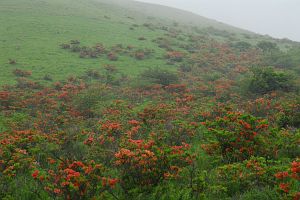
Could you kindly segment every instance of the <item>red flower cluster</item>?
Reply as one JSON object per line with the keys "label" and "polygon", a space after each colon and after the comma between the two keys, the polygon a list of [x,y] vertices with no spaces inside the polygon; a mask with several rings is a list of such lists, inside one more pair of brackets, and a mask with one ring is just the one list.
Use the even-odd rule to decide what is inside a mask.
{"label": "red flower cluster", "polygon": [[283,179],[289,177],[289,173],[287,172],[279,172],[275,174],[275,177],[278,179]]}
{"label": "red flower cluster", "polygon": [[179,155],[184,153],[186,150],[190,149],[190,145],[185,143],[181,143],[183,144],[180,146],[173,146],[171,147],[172,151],[172,154],[179,154]]}
{"label": "red flower cluster", "polygon": [[291,167],[289,171],[279,172],[275,174],[275,177],[280,180],[279,186],[280,190],[284,192],[285,193],[291,193],[291,194],[294,198],[292,199],[297,200],[298,200],[300,196],[300,192],[299,191],[295,193],[292,191],[290,191],[291,188],[293,184],[293,180],[299,181],[300,179],[300,163],[297,159],[297,161],[293,161],[291,164]]}
{"label": "red flower cluster", "polygon": [[288,193],[289,192],[290,184],[286,183],[280,183],[279,188],[280,186],[280,189],[286,193]]}
{"label": "red flower cluster", "polygon": [[104,123],[102,123],[101,128],[102,130],[113,131],[117,131],[121,130],[122,125],[120,123],[107,121]]}
{"label": "red flower cluster", "polygon": [[102,180],[102,186],[104,187],[111,186],[109,187],[114,188],[115,186],[119,181],[118,179],[114,179],[108,178],[103,177]]}
{"label": "red flower cluster", "polygon": [[295,179],[300,180],[300,161],[295,161],[290,165],[292,165],[291,168],[292,175]]}
{"label": "red flower cluster", "polygon": [[37,179],[39,175],[39,170],[35,170],[32,174],[32,177],[35,179]]}

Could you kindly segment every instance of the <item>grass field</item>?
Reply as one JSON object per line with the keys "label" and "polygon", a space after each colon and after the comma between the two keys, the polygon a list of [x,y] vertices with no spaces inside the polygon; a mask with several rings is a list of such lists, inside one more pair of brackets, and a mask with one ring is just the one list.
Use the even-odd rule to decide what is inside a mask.
{"label": "grass field", "polygon": [[[101,69],[104,64],[111,63],[105,59],[80,59],[78,54],[72,54],[63,50],[59,46],[60,44],[75,39],[79,39],[83,45],[92,45],[100,42],[108,46],[119,44],[151,48],[156,48],[151,40],[162,34],[157,31],[150,31],[143,27],[130,31],[130,36],[128,27],[131,22],[128,20],[124,22],[112,19],[107,19],[103,17],[106,15],[105,8],[101,7],[97,11],[97,15],[90,13],[86,15],[81,13],[76,15],[76,7],[71,6],[66,9],[58,7],[60,1],[51,1],[51,7],[43,7],[43,4],[36,1],[26,2],[28,1],[0,1],[0,31],[1,35],[0,46],[0,59],[1,67],[0,84],[13,83],[12,69],[18,68],[33,71],[33,80],[39,80],[46,74],[51,74],[56,81],[70,75],[77,75],[81,74],[88,69]],[[133,59],[123,57],[112,63],[120,68],[121,71],[130,74],[134,74],[140,71],[147,66],[160,66],[165,64],[163,62],[154,58],[143,62],[137,62]],[[18,63],[14,65],[8,64],[8,59],[15,59]],[[137,39],[142,36],[148,39],[142,42]],[[63,15],[55,15],[61,8]],[[159,49],[156,49],[156,55],[159,55]],[[84,5],[83,1],[79,2]],[[91,8],[89,6],[86,10]]]}
{"label": "grass field", "polygon": [[[196,26],[206,26],[210,25],[219,28],[226,28],[234,32],[249,33],[223,24],[194,15],[173,9],[145,4],[129,2],[128,5],[123,1],[114,1],[109,3],[106,1],[63,0],[65,1],[55,0],[50,1],[46,0],[1,0],[0,5],[0,77],[0,85],[15,83],[15,78],[12,72],[16,68],[32,71],[31,79],[35,81],[40,81],[45,84],[43,78],[47,73],[52,76],[54,81],[60,80],[68,76],[75,75],[81,75],[89,69],[101,70],[105,64],[113,64],[123,73],[129,75],[134,75],[149,67],[154,67],[169,68],[161,58],[164,54],[164,50],[160,49],[152,40],[165,34],[162,29],[149,30],[143,23],[151,23],[159,25],[170,26],[177,19],[200,23]],[[79,40],[82,45],[93,45],[97,43],[102,43],[108,47],[118,44],[131,45],[140,48],[146,48],[153,49],[155,52],[151,58],[141,61],[136,61],[135,59],[121,56],[119,60],[114,62],[108,61],[105,57],[94,59],[82,59],[76,54],[68,52],[60,48],[59,45],[74,39]],[[150,12],[156,10],[156,18],[149,16]],[[9,64],[9,59],[17,60],[15,65]],[[142,41],[137,39],[142,36],[147,39]],[[134,25],[137,26],[132,30],[128,29]],[[181,29],[186,29],[186,26],[182,26]],[[256,35],[252,41],[257,40]],[[236,35],[237,39],[242,35]],[[173,15],[175,20],[171,20]]]}

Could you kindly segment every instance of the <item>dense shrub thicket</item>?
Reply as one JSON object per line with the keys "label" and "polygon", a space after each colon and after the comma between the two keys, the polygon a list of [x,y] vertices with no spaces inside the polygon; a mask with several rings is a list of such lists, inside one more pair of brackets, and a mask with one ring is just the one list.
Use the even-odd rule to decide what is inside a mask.
{"label": "dense shrub thicket", "polygon": [[[83,58],[96,58],[101,57],[111,64],[103,65],[102,70],[90,69],[80,76],[71,76],[65,80],[55,81],[48,74],[44,75],[42,83],[32,78],[31,72],[19,69],[12,71],[17,77],[17,84],[3,87],[0,91],[0,199],[7,199],[193,199],[291,199],[296,200],[300,198],[300,165],[299,94],[297,88],[299,81],[299,63],[297,50],[291,49],[284,53],[270,42],[261,42],[255,45],[244,42],[220,42],[195,35],[184,35],[172,30],[167,29],[169,37],[160,37],[153,41],[163,51],[157,59],[163,59],[167,67],[178,67],[178,71],[159,68],[150,68],[142,71],[137,77],[125,76],[117,65],[122,56],[130,56],[136,62],[143,62],[156,53],[150,49],[136,48],[119,44],[108,48],[101,44],[85,48],[77,39],[60,46],[78,54]],[[268,59],[276,55],[291,55],[291,61]],[[225,31],[219,31],[214,34],[230,39],[233,35]],[[156,27],[151,24],[143,24],[151,30]],[[209,28],[205,31],[212,34],[213,29]]]}

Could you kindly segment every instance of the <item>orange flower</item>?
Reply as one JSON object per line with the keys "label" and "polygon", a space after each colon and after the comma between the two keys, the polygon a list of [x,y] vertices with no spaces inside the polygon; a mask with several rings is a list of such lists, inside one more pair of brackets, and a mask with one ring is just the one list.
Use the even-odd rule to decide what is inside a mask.
{"label": "orange flower", "polygon": [[292,171],[294,173],[299,173],[300,171],[300,162],[298,162],[294,161],[292,164],[291,172]]}
{"label": "orange flower", "polygon": [[139,121],[135,120],[132,120],[128,121],[129,124],[135,126],[139,125],[141,123]]}
{"label": "orange flower", "polygon": [[193,126],[198,126],[197,122],[191,122],[190,125]]}
{"label": "orange flower", "polygon": [[80,161],[74,161],[69,167],[69,168],[80,167],[84,167],[85,165]]}
{"label": "orange flower", "polygon": [[102,179],[102,186],[105,187],[106,187],[107,183],[107,180],[104,176]]}
{"label": "orange flower", "polygon": [[44,176],[40,176],[39,179],[40,181],[44,181],[45,177],[44,179]]}
{"label": "orange flower", "polygon": [[56,194],[60,194],[61,192],[61,190],[57,188],[55,188],[53,192]]}
{"label": "orange flower", "polygon": [[49,164],[53,164],[57,162],[53,159],[51,158],[48,158],[48,160]]}
{"label": "orange flower", "polygon": [[32,174],[32,176],[34,179],[38,179],[37,178],[39,174],[39,170],[35,170]]}
{"label": "orange flower", "polygon": [[109,179],[109,182],[108,180],[110,187],[112,187],[113,188],[116,184],[118,181],[118,179]]}
{"label": "orange flower", "polygon": [[64,181],[66,182],[62,182],[61,185],[63,187],[64,187],[70,184],[70,182]]}
{"label": "orange flower", "polygon": [[84,141],[84,144],[87,144],[85,145],[93,143],[94,139],[93,137],[90,137]]}
{"label": "orange flower", "polygon": [[275,176],[277,179],[281,179],[285,178],[289,176],[288,172],[279,172],[275,174]]}
{"label": "orange flower", "polygon": [[287,183],[280,183],[280,186],[279,184],[280,189],[284,191],[286,193],[290,192],[289,191],[289,184]]}

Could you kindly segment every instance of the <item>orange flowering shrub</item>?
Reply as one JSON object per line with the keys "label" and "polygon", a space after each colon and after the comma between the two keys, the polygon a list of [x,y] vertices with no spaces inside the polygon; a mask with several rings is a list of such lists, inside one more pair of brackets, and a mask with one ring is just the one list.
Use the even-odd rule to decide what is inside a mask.
{"label": "orange flowering shrub", "polygon": [[111,61],[117,61],[118,59],[118,57],[116,53],[114,52],[110,52],[107,54],[107,58]]}
{"label": "orange flowering shrub", "polygon": [[20,77],[27,77],[32,75],[32,72],[30,71],[28,71],[20,69],[15,69],[13,72],[14,75]]}
{"label": "orange flowering shrub", "polygon": [[[226,162],[232,162],[245,160],[253,156],[264,156],[269,154],[269,149],[267,148],[271,146],[270,140],[273,136],[267,127],[269,126],[267,120],[259,119],[253,116],[236,112],[228,112],[223,115],[225,116],[216,117],[215,120],[205,122],[205,125],[208,129],[208,133],[214,135],[217,143],[213,142],[210,144],[219,149],[214,153],[220,153]],[[204,148],[205,149],[209,149],[209,144]]]}
{"label": "orange flowering shrub", "polygon": [[219,183],[227,188],[228,192],[232,194],[242,191],[240,190],[250,189],[257,186],[262,187],[276,183],[274,178],[270,178],[276,169],[276,161],[268,161],[262,157],[251,157],[250,159],[245,161],[231,164],[224,165],[220,167],[218,167],[216,172]]}
{"label": "orange flowering shrub", "polygon": [[146,141],[144,140],[138,140],[128,139],[121,149],[115,154],[116,161],[115,162],[116,167],[121,170],[121,178],[120,183],[123,188],[127,188],[129,190],[135,187],[148,187],[157,185],[165,179],[174,178],[178,177],[180,171],[182,167],[188,166],[191,162],[190,155],[188,151],[190,147],[189,145],[184,143],[179,146],[158,146],[158,143],[153,140]]}
{"label": "orange flowering shrub", "polygon": [[287,196],[293,198],[291,199],[298,200],[300,197],[300,161],[299,159],[292,162],[288,170],[276,173],[275,176],[277,180],[279,186],[279,190],[283,196]]}
{"label": "orange flowering shrub", "polygon": [[171,61],[180,62],[183,60],[184,56],[185,55],[181,52],[177,51],[170,51],[172,52],[167,52],[166,56],[165,57]]}
{"label": "orange flowering shrub", "polygon": [[10,177],[14,177],[25,172],[27,172],[28,168],[32,168],[36,160],[36,156],[33,152],[33,146],[35,146],[35,150],[41,150],[41,144],[45,143],[46,136],[36,131],[26,130],[24,131],[19,131],[5,132],[0,134],[0,171],[3,175],[0,179],[6,177],[4,176]]}
{"label": "orange flowering shrub", "polygon": [[[141,84],[130,82],[134,77],[124,75],[114,66],[106,65],[103,72],[91,69],[82,76],[74,76],[44,87],[21,76],[15,86],[4,86],[0,94],[0,199],[147,199],[264,199],[268,198],[299,199],[299,162],[296,158],[299,153],[299,105],[296,93],[273,92],[263,96],[257,96],[253,99],[241,95],[239,82],[248,75],[249,66],[257,64],[260,57],[253,48],[238,54],[227,44],[196,36],[188,35],[167,28],[166,36],[171,36],[170,40],[157,39],[167,51],[165,59],[171,64],[184,61],[181,65],[191,69],[183,70],[179,73],[157,68],[146,70],[137,79]],[[138,49],[132,46],[124,47],[120,44],[107,49],[101,44],[91,47],[80,46],[78,40],[62,47],[81,54],[85,58],[107,57],[112,60],[127,56],[141,60],[158,57],[152,49]],[[262,196],[255,196],[257,191]]]}
{"label": "orange flowering shrub", "polygon": [[71,162],[67,161],[56,161],[50,158],[49,161],[49,168],[43,169],[37,166],[36,167],[31,176],[36,180],[40,182],[39,183],[50,196],[54,197],[61,196],[65,199],[73,199],[85,197],[89,196],[90,198],[100,195],[105,191],[109,189],[113,189],[118,182],[118,179],[107,177],[104,176],[104,168],[101,164],[97,164],[93,161],[90,161],[88,164],[80,161],[75,161]]}

